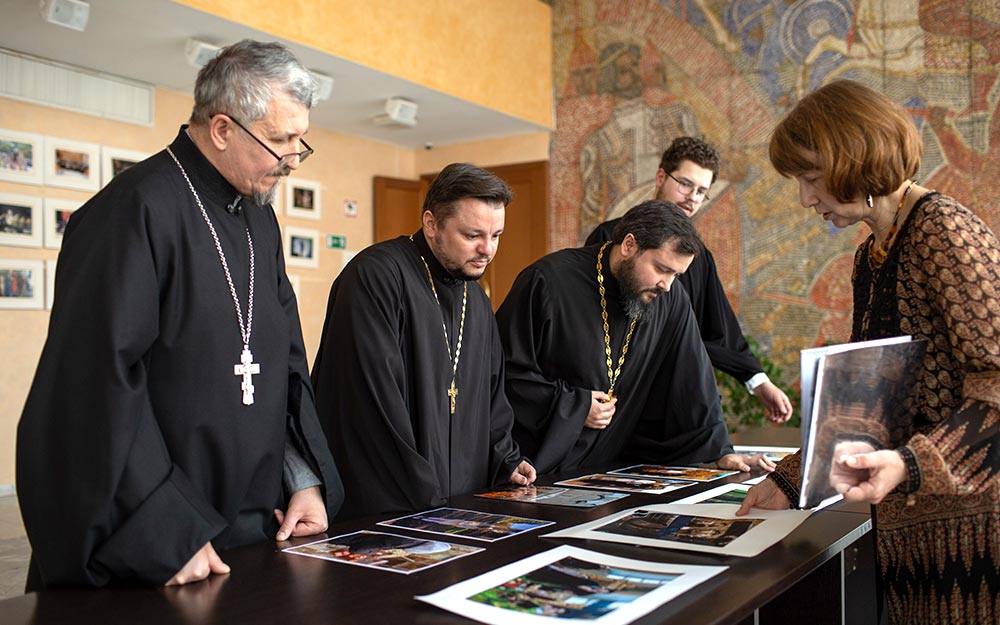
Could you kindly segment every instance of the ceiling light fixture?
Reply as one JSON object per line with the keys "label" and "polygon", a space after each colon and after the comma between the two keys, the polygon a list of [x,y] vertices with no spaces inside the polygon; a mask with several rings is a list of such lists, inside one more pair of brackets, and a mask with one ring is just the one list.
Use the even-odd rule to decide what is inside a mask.
{"label": "ceiling light fixture", "polygon": [[334,85],[334,78],[320,72],[313,70],[309,70],[318,82],[318,87],[316,96],[318,101],[328,100],[331,96]]}
{"label": "ceiling light fixture", "polygon": [[84,31],[88,22],[90,6],[88,2],[81,0],[40,0],[39,7],[43,18],[50,23],[80,31]]}
{"label": "ceiling light fixture", "polygon": [[414,127],[416,124],[417,104],[409,100],[398,97],[390,97],[385,102],[384,108],[385,113],[376,116],[373,120],[374,124],[380,126],[395,126]]}
{"label": "ceiling light fixture", "polygon": [[201,68],[218,55],[222,47],[192,38],[189,38],[186,44],[185,53],[188,63],[195,68]]}

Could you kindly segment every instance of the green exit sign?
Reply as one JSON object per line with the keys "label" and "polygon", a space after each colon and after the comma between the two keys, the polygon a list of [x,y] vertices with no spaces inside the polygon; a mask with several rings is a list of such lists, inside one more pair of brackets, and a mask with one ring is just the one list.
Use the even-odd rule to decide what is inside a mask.
{"label": "green exit sign", "polygon": [[335,235],[331,234],[326,236],[327,248],[330,249],[346,249],[346,235]]}

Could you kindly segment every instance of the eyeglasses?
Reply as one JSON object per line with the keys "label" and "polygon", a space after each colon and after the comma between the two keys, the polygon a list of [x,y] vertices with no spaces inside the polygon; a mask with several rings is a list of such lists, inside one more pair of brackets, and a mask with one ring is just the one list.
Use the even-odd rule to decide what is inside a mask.
{"label": "eyeglasses", "polygon": [[684,195],[691,195],[695,197],[701,196],[703,200],[707,201],[710,199],[708,193],[709,189],[704,187],[697,187],[696,184],[685,178],[679,179],[669,173],[666,174],[677,183]]}
{"label": "eyeglasses", "polygon": [[230,115],[225,115],[230,119],[273,156],[278,162],[278,167],[288,167],[294,158],[298,158],[300,164],[304,162],[314,151],[304,139],[300,136],[299,141],[306,149],[300,152],[294,152],[280,156],[239,121]]}

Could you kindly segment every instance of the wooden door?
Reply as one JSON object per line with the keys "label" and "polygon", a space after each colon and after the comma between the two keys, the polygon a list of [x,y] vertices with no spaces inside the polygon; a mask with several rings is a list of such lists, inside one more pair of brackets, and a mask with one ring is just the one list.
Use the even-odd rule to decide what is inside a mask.
{"label": "wooden door", "polygon": [[411,180],[377,176],[373,178],[374,226],[374,243],[391,239],[403,235],[410,235],[421,228],[421,208],[428,184],[422,180]]}
{"label": "wooden door", "polygon": [[[519,272],[548,251],[548,162],[538,162],[485,168],[509,184],[514,194],[505,216],[505,230],[500,242],[499,251],[487,269],[480,283],[489,296],[495,310],[502,303]],[[435,177],[435,173],[424,175],[417,181],[379,177],[375,177],[374,216],[376,242],[415,232],[420,226],[421,206],[428,187]]]}

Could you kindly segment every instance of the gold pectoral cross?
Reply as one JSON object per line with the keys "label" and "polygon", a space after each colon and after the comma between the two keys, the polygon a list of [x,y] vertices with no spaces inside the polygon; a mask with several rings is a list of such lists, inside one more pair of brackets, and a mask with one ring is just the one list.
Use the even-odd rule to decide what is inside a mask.
{"label": "gold pectoral cross", "polygon": [[456,398],[458,394],[458,389],[456,388],[454,380],[452,380],[451,385],[447,392],[450,399],[450,413],[453,414],[455,413],[456,405]]}

